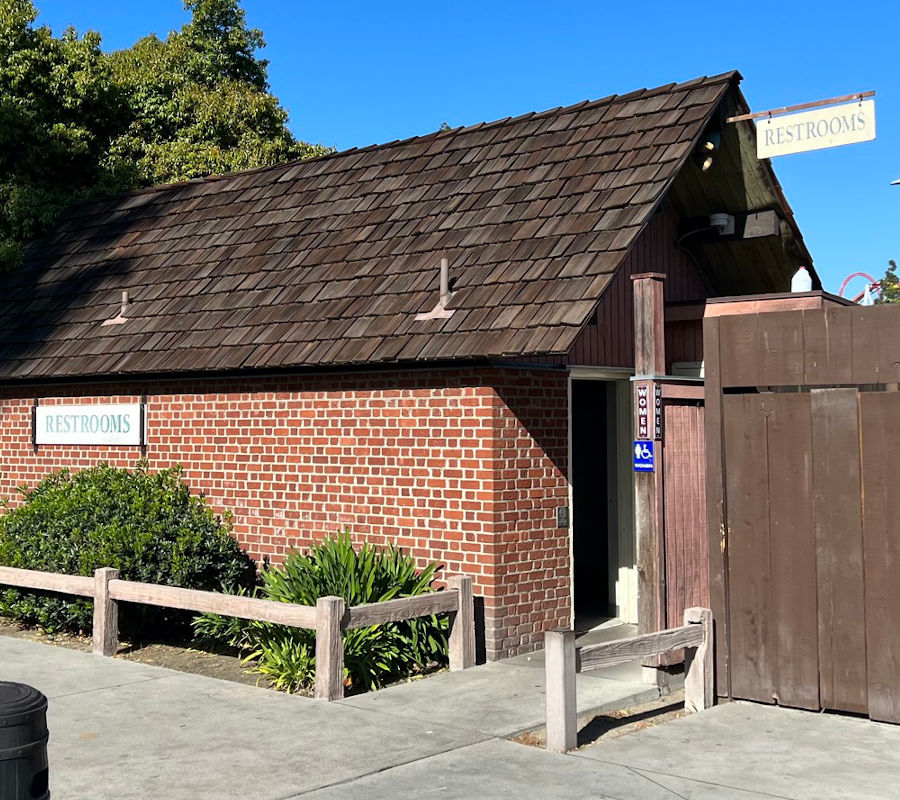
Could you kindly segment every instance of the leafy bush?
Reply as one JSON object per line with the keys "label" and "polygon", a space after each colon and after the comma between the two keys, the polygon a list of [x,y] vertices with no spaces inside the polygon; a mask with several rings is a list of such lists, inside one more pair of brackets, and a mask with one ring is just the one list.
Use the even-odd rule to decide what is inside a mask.
{"label": "leafy bush", "polygon": [[[118,567],[122,579],[218,591],[222,585],[250,587],[255,581],[256,566],[230,535],[230,517],[223,521],[183,484],[180,466],[151,474],[143,461],[133,471],[102,465],[80,472],[61,471],[48,477],[32,490],[22,489],[23,503],[0,517],[0,565],[89,576],[97,567]],[[0,613],[29,624],[37,624],[49,630],[87,631],[91,627],[92,602],[84,599],[9,589],[0,593]],[[135,637],[161,631],[171,633],[189,619],[183,613],[152,606],[124,606],[119,619],[124,635]]]}
{"label": "leafy bush", "polygon": [[[308,553],[292,552],[281,567],[270,567],[262,573],[262,584],[259,595],[272,600],[314,606],[318,598],[329,595],[343,597],[349,606],[429,593],[440,566],[433,563],[418,573],[412,558],[393,546],[382,549],[366,544],[356,551],[347,534],[336,537],[330,537],[311,547]],[[446,661],[448,620],[432,616],[344,632],[344,659],[345,681],[353,687],[375,688],[386,682]],[[200,640],[229,644],[244,650],[257,671],[268,677],[274,686],[290,691],[311,686],[315,677],[315,631],[265,623],[231,620],[215,615],[205,615],[194,620],[195,633]]]}

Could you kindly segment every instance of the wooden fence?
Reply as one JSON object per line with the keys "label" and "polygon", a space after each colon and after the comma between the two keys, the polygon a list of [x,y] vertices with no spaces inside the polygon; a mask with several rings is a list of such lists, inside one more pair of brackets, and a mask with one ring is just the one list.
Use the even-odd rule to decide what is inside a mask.
{"label": "wooden fence", "polygon": [[248,597],[122,580],[118,578],[118,569],[99,568],[92,577],[69,575],[5,567],[0,567],[0,584],[88,597],[94,600],[93,631],[93,653],[107,656],[114,655],[118,648],[118,602],[133,602],[203,613],[212,613],[312,630],[316,630],[316,666],[315,697],[327,700],[341,699],[344,689],[342,631],[449,612],[452,616],[449,643],[449,664],[451,671],[475,666],[474,608],[472,578],[463,576],[452,576],[447,579],[447,590],[347,608],[343,598],[329,596],[318,599],[316,606],[306,606]]}
{"label": "wooden fence", "polygon": [[554,752],[565,752],[577,746],[577,715],[576,674],[620,662],[663,655],[683,648],[685,652],[685,708],[690,711],[700,711],[710,707],[714,702],[712,636],[712,613],[709,609],[694,607],[684,610],[684,626],[629,638],[581,647],[575,646],[575,632],[567,629],[556,629],[545,632],[546,716],[547,749]]}
{"label": "wooden fence", "polygon": [[707,488],[711,607],[716,619],[717,690],[721,696],[816,710],[827,709],[867,715],[876,720],[900,723],[900,580],[900,495],[896,483],[900,460],[900,309],[897,305],[829,307],[792,311],[763,311],[778,301],[756,301],[760,313],[710,317],[705,320]]}

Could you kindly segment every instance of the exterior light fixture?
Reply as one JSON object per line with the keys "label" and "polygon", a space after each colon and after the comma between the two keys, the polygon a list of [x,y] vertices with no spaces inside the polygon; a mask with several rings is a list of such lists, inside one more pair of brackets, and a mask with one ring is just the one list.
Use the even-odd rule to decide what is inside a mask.
{"label": "exterior light fixture", "polygon": [[716,230],[720,236],[726,236],[735,234],[735,216],[725,213],[715,213],[710,215],[709,220],[710,227]]}
{"label": "exterior light fixture", "polygon": [[720,146],[721,140],[721,133],[718,131],[709,131],[703,136],[698,144],[694,154],[694,159],[701,171],[706,172],[711,168],[714,162],[714,156]]}

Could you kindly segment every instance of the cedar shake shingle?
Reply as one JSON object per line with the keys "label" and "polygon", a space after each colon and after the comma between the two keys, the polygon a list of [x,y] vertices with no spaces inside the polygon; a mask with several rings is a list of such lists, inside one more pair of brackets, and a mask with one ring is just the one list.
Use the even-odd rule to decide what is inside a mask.
{"label": "cedar shake shingle", "polygon": [[[70,209],[52,232],[28,246],[23,267],[0,277],[0,378],[47,378],[298,367],[553,355],[567,353],[657,204],[674,179],[737,74],[718,76],[329,156],[95,200]],[[458,313],[446,320],[415,321],[415,313],[431,311],[438,299],[438,264],[448,257],[455,292],[448,307]],[[117,315],[123,289],[131,297],[125,324],[102,327],[101,322]]]}

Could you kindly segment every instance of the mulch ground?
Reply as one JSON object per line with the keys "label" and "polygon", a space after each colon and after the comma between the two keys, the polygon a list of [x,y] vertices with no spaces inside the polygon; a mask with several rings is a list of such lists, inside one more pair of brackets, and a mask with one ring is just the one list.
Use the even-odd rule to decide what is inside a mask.
{"label": "mulch ground", "polygon": [[[158,642],[136,645],[126,642],[120,642],[119,649],[114,657],[160,667],[271,689],[271,684],[265,676],[251,671],[251,664],[244,663],[239,656],[232,653],[210,651],[196,648],[189,643]],[[25,627],[13,621],[0,617],[0,635],[55,645],[83,652],[90,652],[92,644],[90,637],[59,633],[51,634],[35,628]],[[395,682],[400,683],[423,679],[447,668],[435,668]],[[310,689],[294,692],[303,696],[314,696]]]}
{"label": "mulch ground", "polygon": [[[247,684],[271,688],[265,677],[249,671],[249,665],[243,664],[240,658],[232,654],[210,652],[194,648],[187,644],[167,643],[149,643],[138,646],[122,641],[115,657],[136,662]],[[0,618],[0,636],[7,636],[50,644],[84,652],[91,652],[91,638],[64,634],[50,634],[34,628],[26,628],[11,621]]]}

